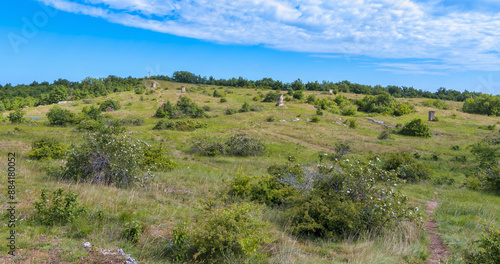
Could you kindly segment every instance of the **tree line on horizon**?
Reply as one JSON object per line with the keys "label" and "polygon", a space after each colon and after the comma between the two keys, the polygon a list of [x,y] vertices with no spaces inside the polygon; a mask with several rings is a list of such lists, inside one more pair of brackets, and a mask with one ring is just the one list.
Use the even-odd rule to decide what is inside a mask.
{"label": "tree line on horizon", "polygon": [[[187,71],[175,71],[172,76],[162,75],[153,75],[150,79],[202,85],[209,85],[226,86],[238,88],[257,88],[274,90],[313,91],[327,91],[332,90],[334,94],[339,92],[372,95],[388,94],[396,98],[426,98],[455,101],[463,101],[470,106],[464,107],[464,111],[472,113],[495,115],[500,115],[500,97],[466,90],[462,92],[442,87],[435,92],[425,91],[411,87],[390,85],[384,87],[380,85],[375,86],[352,83],[346,80],[337,82],[325,81],[303,82],[300,78],[290,83],[284,82],[270,78],[263,78],[259,80],[249,80],[242,77],[227,79],[216,79],[212,76],[208,77],[197,75]],[[8,83],[0,86],[0,112],[6,110],[13,110],[27,106],[47,105],[70,99],[75,100],[104,96],[110,93],[133,90],[140,87],[141,83],[145,78],[128,77],[124,78],[111,75],[105,78],[94,78],[88,77],[79,82],[72,82],[61,78],[51,83],[45,81],[40,83],[35,81],[29,85],[21,84],[13,86]],[[482,107],[486,102],[486,109]]]}

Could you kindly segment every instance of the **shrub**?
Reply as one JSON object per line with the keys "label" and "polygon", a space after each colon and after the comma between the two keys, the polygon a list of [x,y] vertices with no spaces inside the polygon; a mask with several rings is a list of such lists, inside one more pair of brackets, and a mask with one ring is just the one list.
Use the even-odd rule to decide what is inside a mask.
{"label": "shrub", "polygon": [[204,124],[190,120],[185,121],[183,120],[179,121],[167,120],[160,120],[153,129],[154,130],[166,130],[189,131],[193,131],[199,128],[203,128],[207,126]]}
{"label": "shrub", "polygon": [[143,163],[144,161],[144,166],[149,168],[152,170],[164,170],[162,171],[172,170],[180,165],[169,158],[168,158],[166,154],[166,150],[164,148],[162,144],[158,146],[149,146],[145,148],[144,152]]}
{"label": "shrub", "polygon": [[315,104],[316,100],[316,96],[313,94],[311,95],[309,95],[306,99],[306,103],[311,104]]}
{"label": "shrub", "polygon": [[356,108],[352,107],[342,107],[341,110],[341,114],[344,116],[351,116],[356,115],[357,111]]}
{"label": "shrub", "polygon": [[385,159],[382,168],[385,170],[394,170],[399,178],[412,182],[423,180],[430,178],[430,172],[426,165],[418,160],[407,152],[399,152],[395,153],[389,153]]}
{"label": "shrub", "polygon": [[22,123],[26,120],[25,119],[24,117],[25,113],[22,109],[18,109],[14,111],[10,113],[9,112],[8,118],[11,123]]}
{"label": "shrub", "polygon": [[125,223],[125,227],[123,231],[122,236],[123,237],[129,241],[130,241],[135,244],[137,244],[140,240],[140,238],[144,230],[144,226],[140,221],[134,220]]}
{"label": "shrub", "polygon": [[76,129],[79,131],[97,132],[98,131],[102,129],[104,127],[104,123],[92,119],[88,119],[82,121],[78,124]]}
{"label": "shrub", "polygon": [[276,118],[274,116],[270,116],[266,118],[267,123],[268,122],[272,122],[276,121]]}
{"label": "shrub", "polygon": [[357,128],[357,120],[355,119],[346,119],[344,123],[345,123],[349,126],[348,127],[352,129]]}
{"label": "shrub", "polygon": [[240,110],[238,111],[241,112],[250,112],[251,110],[250,106],[246,101],[242,106]]}
{"label": "shrub", "polygon": [[[371,231],[376,234],[383,228],[389,228],[399,221],[412,220],[418,220],[418,208],[411,207],[406,197],[388,187],[394,184],[389,172],[382,171],[374,164],[369,163],[366,167],[352,161],[335,168],[319,165],[312,175],[312,187],[301,194],[290,198],[292,205],[285,213],[290,217],[294,234],[309,236],[330,238],[337,237],[357,236],[364,231]],[[374,184],[381,177],[387,186]]]}
{"label": "shrub", "polygon": [[290,197],[298,194],[294,187],[282,180],[288,174],[278,174],[252,177],[248,176],[243,173],[239,173],[233,180],[228,183],[228,194],[230,195],[243,197],[253,201],[264,203],[270,206],[279,206],[287,204]]}
{"label": "shrub", "polygon": [[218,90],[214,90],[213,95],[213,97],[222,97],[225,95],[223,93]]}
{"label": "shrub", "polygon": [[481,234],[479,240],[473,242],[470,246],[471,248],[477,245],[477,249],[473,250],[468,248],[464,253],[464,259],[466,263],[481,264],[489,264],[500,263],[500,234],[499,230],[493,227],[483,227],[483,234]]}
{"label": "shrub", "polygon": [[62,143],[58,143],[51,139],[43,139],[34,141],[32,145],[32,150],[27,154],[27,158],[39,160],[44,159],[60,159],[64,157],[67,151],[67,147]]}
{"label": "shrub", "polygon": [[304,96],[303,91],[299,90],[297,92],[296,90],[293,94],[293,98],[298,99],[296,100],[300,100],[304,98]]}
{"label": "shrub", "polygon": [[408,103],[401,103],[395,100],[389,93],[383,93],[376,96],[367,95],[363,99],[359,99],[354,102],[358,105],[358,110],[369,113],[381,113],[390,115],[399,116],[407,114],[413,112],[413,106]]}
{"label": "shrub", "polygon": [[399,134],[404,135],[411,136],[428,138],[431,137],[430,129],[428,125],[423,122],[422,119],[417,118],[404,125],[398,132]]}
{"label": "shrub", "polygon": [[225,151],[228,155],[241,156],[254,156],[263,154],[266,148],[264,144],[259,140],[248,136],[244,133],[241,133],[234,135],[227,139],[225,143],[226,147],[225,146]]}
{"label": "shrub", "polygon": [[101,115],[101,111],[96,107],[94,105],[90,106],[92,107],[86,106],[82,109],[82,115],[87,119],[98,120],[98,121],[103,119],[103,116]]}
{"label": "shrub", "polygon": [[392,129],[385,129],[379,134],[378,139],[382,140],[391,139],[392,136],[391,136],[393,132]]}
{"label": "shrub", "polygon": [[236,110],[231,108],[227,108],[225,114],[228,115],[232,115],[238,112]]}
{"label": "shrub", "polygon": [[117,135],[104,132],[96,134],[88,134],[84,137],[85,141],[80,145],[73,148],[61,173],[61,178],[77,181],[88,182],[98,184],[115,185],[123,187],[127,187],[131,184],[136,183],[143,185],[155,176],[149,172],[151,168],[144,163],[144,152],[148,145],[145,142],[133,140],[125,135]]}
{"label": "shrub", "polygon": [[180,96],[179,99],[175,105],[168,101],[158,108],[155,114],[155,117],[164,118],[164,117],[173,118],[189,117],[193,118],[197,118],[208,117],[204,110],[200,107],[188,97],[184,96]]}
{"label": "shrub", "polygon": [[49,111],[46,115],[50,123],[50,124],[55,125],[65,126],[65,125],[74,123],[75,121],[75,114],[70,111],[70,110],[63,109],[59,106],[57,105],[52,108]]}
{"label": "shrub", "polygon": [[226,98],[221,98],[220,101],[220,103],[224,103],[228,101],[227,100]]}
{"label": "shrub", "polygon": [[254,96],[252,100],[255,101],[259,101],[261,98],[259,96],[255,96],[255,98]]}
{"label": "shrub", "polygon": [[99,110],[102,111],[107,111],[105,110],[109,107],[115,110],[119,110],[121,107],[119,102],[111,99],[108,99],[106,100],[100,104]]}
{"label": "shrub", "polygon": [[206,105],[202,107],[203,110],[207,112],[210,112],[211,111],[211,107],[207,105]]}
{"label": "shrub", "polygon": [[279,92],[275,92],[271,91],[269,92],[268,92],[263,100],[263,102],[275,102],[277,101],[279,96]]}
{"label": "shrub", "polygon": [[471,152],[476,158],[479,162],[479,166],[483,168],[489,168],[495,165],[500,157],[500,144],[496,144],[495,140],[489,142],[485,140],[473,144],[469,146]]}
{"label": "shrub", "polygon": [[500,96],[496,96],[484,94],[478,97],[466,99],[463,105],[462,110],[463,112],[468,113],[490,115],[500,116]]}
{"label": "shrub", "polygon": [[337,155],[337,158],[340,158],[345,155],[349,152],[353,143],[351,141],[347,140],[341,140],[335,144],[335,149],[334,149]]}
{"label": "shrub", "polygon": [[319,107],[316,111],[316,113],[318,116],[322,116],[324,114],[322,110],[321,112],[321,110]]}
{"label": "shrub", "polygon": [[210,263],[222,263],[224,259],[228,256],[238,259],[261,258],[263,253],[260,252],[262,246],[273,241],[269,232],[269,225],[261,220],[261,213],[257,210],[253,204],[245,203],[240,204],[232,204],[227,206],[219,205],[211,206],[205,209],[201,215],[195,218],[195,222],[189,231],[185,224],[178,224],[174,230],[174,238],[169,246],[166,253],[174,257],[173,259],[179,261]]}
{"label": "shrub", "polygon": [[317,116],[313,116],[310,121],[314,123],[316,123],[320,122],[321,119]]}
{"label": "shrub", "polygon": [[43,225],[51,226],[71,222],[86,212],[86,206],[80,206],[78,200],[78,195],[70,191],[66,192],[61,188],[51,193],[50,193],[45,189],[42,190],[40,199],[34,203],[35,211],[34,220]]}

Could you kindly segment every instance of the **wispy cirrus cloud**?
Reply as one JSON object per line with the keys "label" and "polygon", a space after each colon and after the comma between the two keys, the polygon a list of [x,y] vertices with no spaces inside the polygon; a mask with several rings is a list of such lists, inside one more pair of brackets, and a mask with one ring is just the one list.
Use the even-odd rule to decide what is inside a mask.
{"label": "wispy cirrus cloud", "polygon": [[[311,0],[242,0],[238,1],[220,0],[195,0],[189,1],[157,0],[37,0],[63,11],[103,18],[113,23],[186,37],[221,43],[248,45],[261,45],[273,49],[311,53],[315,56],[326,58],[361,56],[386,59],[434,59],[428,62],[386,63],[373,64],[383,70],[401,73],[440,74],[451,71],[482,70],[500,70],[500,10],[497,4],[492,0],[472,1],[467,5],[458,5],[451,1],[426,0],[345,0],[333,1]],[[483,6],[492,6],[487,11]]]}

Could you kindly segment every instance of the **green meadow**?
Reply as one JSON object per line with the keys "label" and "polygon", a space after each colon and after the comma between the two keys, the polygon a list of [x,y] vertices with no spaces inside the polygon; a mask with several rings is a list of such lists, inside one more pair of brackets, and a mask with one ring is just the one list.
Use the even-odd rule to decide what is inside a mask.
{"label": "green meadow", "polygon": [[[120,257],[101,254],[98,249],[122,250],[140,263],[173,263],[210,262],[205,259],[182,258],[171,246],[180,236],[179,226],[186,222],[188,231],[196,228],[209,203],[238,204],[247,204],[265,226],[266,241],[248,242],[259,245],[251,248],[260,254],[238,256],[229,251],[217,260],[228,263],[426,263],[431,257],[429,235],[425,228],[427,203],[434,198],[439,204],[430,217],[436,221],[438,233],[449,253],[445,263],[464,263],[463,254],[480,235],[484,225],[500,227],[500,196],[490,191],[468,188],[467,177],[479,164],[469,145],[499,136],[500,117],[465,113],[461,111],[463,102],[446,101],[449,109],[437,109],[422,105],[424,99],[395,99],[401,103],[407,103],[415,108],[412,113],[400,116],[360,112],[347,116],[324,109],[319,116],[316,106],[305,102],[310,95],[331,101],[340,94],[351,100],[362,99],[365,95],[345,93],[333,94],[315,91],[304,91],[304,99],[295,99],[285,93],[284,106],[276,106],[276,102],[262,102],[263,98],[253,99],[261,93],[267,94],[269,90],[186,84],[160,81],[160,85],[150,92],[137,94],[133,91],[113,93],[103,97],[72,101],[59,105],[78,116],[85,107],[99,104],[109,99],[119,101],[121,109],[101,113],[109,120],[136,119],[144,121],[139,125],[125,124],[122,134],[133,140],[140,140],[152,146],[161,146],[167,158],[178,165],[173,168],[153,171],[154,179],[144,184],[132,183],[127,187],[70,180],[50,173],[67,164],[66,158],[73,148],[79,148],[88,132],[79,130],[75,124],[60,126],[50,125],[47,115],[54,105],[24,108],[26,122],[12,124],[7,117],[10,112],[3,112],[0,127],[0,166],[2,173],[0,203],[4,205],[0,232],[5,239],[12,229],[8,227],[8,153],[15,153],[16,189],[16,256],[10,256],[4,239],[2,243],[0,262],[29,263],[124,263]],[[269,166],[293,163],[310,169],[322,164],[334,166],[346,160],[358,160],[362,163],[379,160],[380,167],[391,154],[405,152],[428,168],[429,177],[418,181],[400,181],[392,188],[408,197],[408,204],[419,208],[422,219],[418,221],[396,221],[388,230],[365,230],[352,235],[313,237],[296,233],[284,206],[275,206],[247,197],[232,196],[229,191],[231,183],[242,175],[259,178],[268,175]],[[78,194],[78,204],[86,207],[86,211],[66,223],[49,225],[38,223],[36,205],[44,188],[50,193],[60,188]],[[162,118],[154,117],[158,108],[168,101],[175,104],[181,96],[187,96],[206,112],[209,117],[173,119],[198,122],[200,127],[191,131],[168,129],[153,129]],[[225,141],[229,136],[243,134],[264,144],[265,150],[258,155],[243,156],[231,155],[202,155],[192,149],[196,142]],[[42,139],[49,139],[67,146],[68,152],[64,158],[39,160],[28,157],[34,142]],[[412,137],[393,133],[386,139],[378,139],[386,125],[395,128],[405,124],[419,117],[430,127],[431,137]],[[345,155],[338,155],[340,143],[350,144]],[[437,111],[438,121],[427,121],[429,111]],[[239,112],[246,102],[254,111]],[[179,248],[179,252],[189,255],[189,249]],[[220,92],[224,97],[213,97],[214,91]],[[186,86],[187,93],[181,93],[181,85]],[[235,114],[227,115],[228,109],[235,109]],[[92,246],[83,247],[87,241]],[[495,125],[493,130],[486,128]]]}

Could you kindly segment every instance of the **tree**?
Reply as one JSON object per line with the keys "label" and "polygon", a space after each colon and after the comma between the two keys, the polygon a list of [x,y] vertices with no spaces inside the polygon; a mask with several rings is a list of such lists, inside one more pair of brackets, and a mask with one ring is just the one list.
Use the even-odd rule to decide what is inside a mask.
{"label": "tree", "polygon": [[300,78],[298,79],[293,82],[292,81],[291,87],[294,91],[303,90],[305,90],[305,86],[301,79]]}
{"label": "tree", "polygon": [[48,97],[49,104],[53,104],[61,101],[65,101],[66,100],[68,96],[68,92],[66,87],[60,85],[56,85],[53,89],[49,94],[49,99]]}

